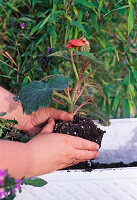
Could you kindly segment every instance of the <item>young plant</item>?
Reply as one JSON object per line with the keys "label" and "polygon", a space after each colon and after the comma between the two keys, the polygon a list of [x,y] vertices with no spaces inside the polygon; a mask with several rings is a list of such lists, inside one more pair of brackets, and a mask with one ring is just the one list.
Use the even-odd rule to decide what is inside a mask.
{"label": "young plant", "polygon": [[44,79],[47,81],[34,81],[29,84],[22,89],[14,99],[18,101],[19,100],[22,104],[23,110],[26,114],[30,114],[36,111],[41,107],[48,107],[52,100],[60,104],[65,105],[69,112],[73,113],[75,116],[77,112],[78,113],[90,116],[94,119],[99,119],[103,125],[109,125],[109,119],[105,114],[98,110],[97,105],[94,99],[94,94],[99,94],[100,96],[104,96],[102,85],[105,83],[112,83],[112,79],[111,76],[107,70],[104,63],[96,59],[90,51],[90,45],[84,36],[79,39],[74,39],[69,41],[67,45],[67,50],[56,51],[56,52],[49,55],[53,57],[61,57],[67,61],[71,62],[73,70],[75,76],[73,79],[73,81],[69,78],[61,74],[55,75],[52,80],[48,81],[51,77],[50,75]]}
{"label": "young plant", "polygon": [[6,169],[4,170],[0,170],[0,199],[7,200],[12,200],[16,197],[16,193],[17,191],[21,192],[21,185],[26,184],[24,185],[29,185],[37,187],[40,187],[46,185],[47,183],[46,181],[40,178],[30,179],[26,179],[24,178],[20,179],[16,179],[12,177],[10,177],[7,170]]}

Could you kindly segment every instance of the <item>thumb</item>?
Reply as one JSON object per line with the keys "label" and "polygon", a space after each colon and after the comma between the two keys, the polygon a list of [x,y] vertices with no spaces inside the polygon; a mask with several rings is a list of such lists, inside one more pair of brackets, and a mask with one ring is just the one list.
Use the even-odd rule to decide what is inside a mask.
{"label": "thumb", "polygon": [[49,118],[48,122],[43,128],[41,131],[41,133],[52,133],[55,125],[55,122],[53,118]]}

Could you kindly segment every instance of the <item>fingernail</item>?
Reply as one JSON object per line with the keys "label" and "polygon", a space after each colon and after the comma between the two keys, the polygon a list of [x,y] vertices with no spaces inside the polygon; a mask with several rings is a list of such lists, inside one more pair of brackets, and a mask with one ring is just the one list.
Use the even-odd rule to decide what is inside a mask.
{"label": "fingernail", "polygon": [[53,120],[53,118],[49,118],[48,123],[51,123]]}

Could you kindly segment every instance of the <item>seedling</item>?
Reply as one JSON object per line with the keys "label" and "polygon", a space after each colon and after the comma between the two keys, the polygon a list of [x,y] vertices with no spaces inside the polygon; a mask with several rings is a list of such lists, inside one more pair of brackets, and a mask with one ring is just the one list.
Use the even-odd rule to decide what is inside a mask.
{"label": "seedling", "polygon": [[[105,64],[94,57],[92,53],[90,53],[90,45],[84,36],[79,39],[70,40],[67,46],[67,50],[56,51],[56,52],[49,55],[51,57],[59,57],[71,62],[75,78],[73,78],[73,82],[69,77],[67,77],[61,74],[55,75],[53,79],[49,81],[45,82],[39,81],[33,81],[22,89],[18,94],[15,100],[19,100],[22,104],[23,110],[26,114],[30,114],[36,111],[41,107],[48,107],[52,100],[57,102],[57,103],[65,105],[67,110],[75,115],[78,113],[90,116],[94,119],[98,119],[105,125],[109,125],[109,121],[108,117],[97,108],[97,105],[94,99],[94,94],[99,94],[100,96],[104,96],[102,87],[103,83],[112,83],[112,79],[110,74],[106,69]],[[47,80],[50,77],[46,77]]]}

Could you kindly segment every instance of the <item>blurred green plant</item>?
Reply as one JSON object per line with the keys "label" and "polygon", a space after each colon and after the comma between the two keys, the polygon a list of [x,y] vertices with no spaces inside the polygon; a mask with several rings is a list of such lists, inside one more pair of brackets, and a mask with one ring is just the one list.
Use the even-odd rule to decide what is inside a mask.
{"label": "blurred green plant", "polygon": [[[110,73],[114,78],[114,84],[108,84],[104,83],[103,90],[106,96],[101,98],[96,97],[99,108],[112,118],[127,117],[137,117],[137,61],[136,57],[137,53],[137,39],[136,35],[137,27],[136,20],[137,0],[116,0],[112,1],[102,0],[95,1],[87,0],[46,0],[29,0],[25,1],[21,0],[12,0],[8,1],[0,0],[0,49],[3,49],[11,55],[17,64],[17,66],[12,65],[13,69],[3,63],[0,64],[0,84],[16,93],[23,87],[33,80],[41,80],[50,75],[60,74],[61,73],[73,78],[73,74],[71,74],[71,67],[69,62],[64,66],[64,62],[56,58],[48,57],[49,54],[59,50],[64,50],[67,43],[70,39],[79,38],[83,35],[87,38],[91,45],[91,51],[94,56],[106,63],[108,69]],[[0,60],[7,62],[3,57],[1,54]],[[20,25],[24,23],[24,29]]]}

